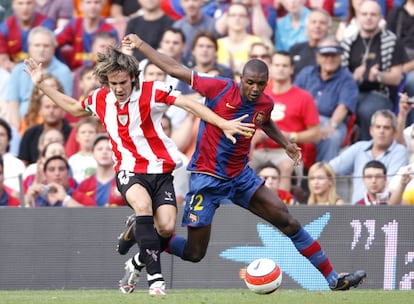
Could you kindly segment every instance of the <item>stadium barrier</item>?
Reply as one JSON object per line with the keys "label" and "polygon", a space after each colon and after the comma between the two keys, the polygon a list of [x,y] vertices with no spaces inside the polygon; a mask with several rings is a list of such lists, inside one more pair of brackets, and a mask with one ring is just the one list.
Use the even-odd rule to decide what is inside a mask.
{"label": "stadium barrier", "polygon": [[[116,251],[117,237],[124,227],[123,222],[132,211],[126,207],[110,208],[0,208],[0,246],[1,250],[0,269],[0,290],[27,289],[116,289],[118,280],[124,275],[123,262],[137,250],[135,246],[127,256],[120,256]],[[319,240],[338,272],[345,272],[363,269],[367,271],[368,277],[362,288],[379,289],[411,289],[414,276],[414,231],[413,226],[414,208],[407,206],[384,206],[366,207],[348,206],[324,207],[294,206],[289,209],[314,237]],[[298,254],[289,240],[266,222],[240,208],[230,205],[223,205],[217,211],[213,226],[210,245],[206,257],[199,263],[185,262],[166,253],[162,254],[162,265],[168,288],[246,288],[242,279],[243,271],[249,262],[260,257],[273,258],[283,271],[282,289],[328,290],[326,282],[307,260]],[[185,234],[186,230],[178,224],[176,233]],[[147,288],[145,280],[141,280],[137,288]],[[180,222],[182,211],[181,206],[177,215]]]}

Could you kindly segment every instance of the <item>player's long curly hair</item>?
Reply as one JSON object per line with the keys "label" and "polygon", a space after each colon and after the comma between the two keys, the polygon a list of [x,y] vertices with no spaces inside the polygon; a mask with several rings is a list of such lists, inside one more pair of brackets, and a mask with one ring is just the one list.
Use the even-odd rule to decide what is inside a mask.
{"label": "player's long curly hair", "polygon": [[102,85],[108,86],[108,74],[114,72],[118,72],[123,71],[127,72],[134,81],[133,85],[135,89],[139,89],[139,62],[134,56],[128,55],[122,52],[119,48],[115,47],[109,47],[106,53],[97,53],[97,62],[95,68],[95,73],[99,80]]}

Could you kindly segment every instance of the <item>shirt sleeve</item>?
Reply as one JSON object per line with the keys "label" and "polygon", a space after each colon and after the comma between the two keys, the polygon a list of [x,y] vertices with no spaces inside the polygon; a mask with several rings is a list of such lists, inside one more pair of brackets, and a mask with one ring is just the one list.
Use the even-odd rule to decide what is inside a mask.
{"label": "shirt sleeve", "polygon": [[354,166],[355,158],[359,149],[359,145],[358,144],[354,144],[349,147],[336,157],[329,162],[329,163],[332,167],[337,175],[341,176],[342,175],[352,174],[354,169]]}

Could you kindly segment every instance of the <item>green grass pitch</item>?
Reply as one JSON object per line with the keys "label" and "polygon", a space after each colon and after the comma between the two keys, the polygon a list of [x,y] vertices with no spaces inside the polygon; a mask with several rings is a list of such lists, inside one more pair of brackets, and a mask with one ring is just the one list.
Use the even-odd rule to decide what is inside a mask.
{"label": "green grass pitch", "polygon": [[205,289],[178,289],[168,290],[168,295],[164,296],[149,296],[146,290],[141,289],[134,292],[135,293],[125,295],[116,290],[25,290],[0,291],[0,304],[47,304],[51,303],[56,304],[148,304],[156,303],[175,304],[248,304],[256,303],[261,304],[332,304],[378,304],[382,303],[399,304],[405,304],[414,303],[414,291],[395,291],[373,290],[355,289],[345,292],[335,292],[325,291],[321,292],[298,290],[279,290],[272,294],[268,295],[257,295],[251,292],[247,289],[213,289],[209,290]]}

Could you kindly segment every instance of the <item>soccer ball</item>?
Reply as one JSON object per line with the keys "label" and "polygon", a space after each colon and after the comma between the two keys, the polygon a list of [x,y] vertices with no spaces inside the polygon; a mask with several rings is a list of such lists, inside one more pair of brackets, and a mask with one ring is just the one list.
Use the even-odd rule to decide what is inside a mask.
{"label": "soccer ball", "polygon": [[258,294],[268,294],[272,293],[278,289],[282,281],[282,273],[280,267],[271,259],[262,258],[255,260],[249,264],[246,270],[245,278],[245,282],[248,288],[252,291]]}

